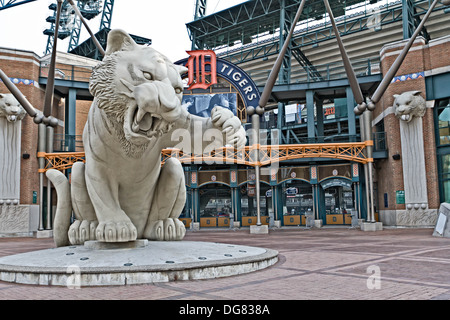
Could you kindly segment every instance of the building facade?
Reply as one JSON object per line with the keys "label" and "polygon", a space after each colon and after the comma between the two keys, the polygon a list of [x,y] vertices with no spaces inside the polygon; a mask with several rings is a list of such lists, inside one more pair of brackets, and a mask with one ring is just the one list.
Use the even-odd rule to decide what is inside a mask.
{"label": "building facade", "polygon": [[[373,169],[375,219],[389,226],[434,226],[440,203],[450,201],[450,135],[449,131],[450,67],[450,31],[449,8],[438,4],[376,108],[372,113]],[[298,23],[266,110],[259,120],[261,145],[292,151],[304,146],[322,147],[331,144],[338,147],[356,147],[361,141],[360,119],[353,111],[356,104],[329,21],[321,1],[312,1]],[[219,69],[218,83],[207,89],[185,89],[184,103],[190,112],[206,116],[212,99],[219,98],[240,118],[249,133],[248,147],[252,147],[251,122],[247,112],[252,95],[247,87],[251,79],[253,91],[261,93],[300,2],[296,0],[249,1],[209,16],[201,17],[187,24],[193,50],[214,50],[218,60],[228,65]],[[329,152],[307,154],[298,151],[296,156],[282,157],[261,167],[259,208],[264,224],[284,226],[306,226],[308,217],[312,216],[318,225],[350,225],[353,219],[367,220],[368,203],[365,164],[359,159],[345,159]],[[429,7],[429,1],[354,1],[341,4],[330,2],[364,97],[372,95]],[[242,162],[221,161],[194,161],[184,163],[188,197],[182,217],[188,227],[196,223],[201,227],[245,227],[256,223],[256,174],[253,166]],[[91,99],[87,89],[87,75],[96,61],[75,55],[59,53],[59,75],[55,89],[54,116],[60,120],[54,145],[54,152],[82,151],[82,145],[78,145]],[[38,127],[27,117],[21,122],[20,169],[20,198],[0,195],[2,212],[11,212],[22,206],[28,207],[28,231],[51,227],[46,216],[39,218],[37,212],[40,197],[37,150]],[[42,110],[48,57],[39,57],[33,53],[1,48],[0,53],[0,67],[17,85],[35,107]],[[412,92],[426,100],[426,113],[415,121],[407,123],[395,115],[395,95]],[[2,225],[0,216],[0,233],[13,233],[10,225]],[[0,94],[8,91],[0,82]],[[233,80],[233,71],[240,70]]]}
{"label": "building facade", "polygon": [[[434,226],[439,204],[446,201],[447,169],[446,129],[445,112],[448,102],[449,47],[448,8],[440,4],[435,9],[372,115],[372,138],[374,142],[374,205],[377,219],[385,225],[402,226]],[[263,116],[261,126],[272,144],[274,139],[281,145],[294,144],[361,141],[359,117],[352,111],[356,104],[343,68],[337,43],[321,1],[312,1],[297,25],[271,96],[272,110]],[[280,162],[276,177],[272,176],[261,185],[270,186],[272,198],[265,197],[260,200],[273,212],[274,219],[285,225],[303,225],[305,212],[313,211],[315,218],[324,224],[349,224],[351,212],[356,212],[359,219],[367,219],[366,175],[362,164],[330,158],[308,158]],[[300,1],[285,1],[275,3],[250,1],[211,16],[204,17],[187,24],[194,48],[215,50],[219,57],[235,63],[251,75],[262,91],[271,68],[289,29]],[[371,96],[420,22],[430,3],[426,1],[347,1],[343,7],[336,3],[330,3],[364,97]],[[407,139],[402,121],[395,116],[394,96],[413,91],[426,99],[427,112],[420,120],[421,124],[410,133],[415,139]],[[245,198],[235,196],[237,203],[244,204]],[[278,137],[271,137],[274,128]],[[246,185],[244,179],[237,184]]]}

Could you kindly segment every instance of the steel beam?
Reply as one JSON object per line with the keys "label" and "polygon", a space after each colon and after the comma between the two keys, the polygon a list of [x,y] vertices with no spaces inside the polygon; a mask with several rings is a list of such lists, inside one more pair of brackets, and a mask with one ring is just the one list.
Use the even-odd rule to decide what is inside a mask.
{"label": "steel beam", "polygon": [[206,14],[207,4],[207,0],[196,0],[196,5],[194,17],[194,20],[197,20],[205,16]]}
{"label": "steel beam", "polygon": [[14,0],[0,0],[0,11],[6,9],[13,7],[31,2],[32,2],[37,0],[24,0],[20,1]]}
{"label": "steel beam", "polygon": [[105,28],[111,29],[112,16],[113,12],[114,4],[114,0],[105,0],[104,2],[104,6],[102,16],[100,27],[99,31]]}

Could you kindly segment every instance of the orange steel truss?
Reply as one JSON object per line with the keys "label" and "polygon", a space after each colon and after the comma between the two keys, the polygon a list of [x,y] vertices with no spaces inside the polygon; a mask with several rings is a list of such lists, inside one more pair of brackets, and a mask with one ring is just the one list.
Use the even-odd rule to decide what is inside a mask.
{"label": "orange steel truss", "polygon": [[[373,158],[367,158],[363,151],[367,146],[373,146],[373,141],[369,140],[364,142],[334,143],[310,144],[274,145],[255,145],[246,147],[240,150],[229,147],[220,148],[207,153],[197,154],[185,153],[179,149],[164,149],[161,154],[161,161],[163,165],[171,157],[177,158],[181,163],[188,164],[202,163],[211,164],[239,164],[251,166],[263,166],[282,161],[305,158],[330,158],[339,159],[357,162],[365,164],[369,162],[373,162]],[[85,161],[84,152],[76,152],[72,153],[38,153],[38,157],[44,157],[46,161],[45,169],[39,169],[39,172],[44,172],[50,169],[64,170],[69,168],[77,161]]]}
{"label": "orange steel truss", "polygon": [[215,150],[211,152],[200,154],[187,154],[178,149],[164,149],[162,152],[162,164],[169,158],[174,157],[186,164],[192,163],[229,164],[241,164],[251,166],[263,166],[282,161],[304,158],[315,158],[319,157],[340,159],[363,163],[373,162],[373,158],[367,158],[363,151],[368,146],[372,146],[374,142],[370,140],[363,142],[337,143],[311,144],[273,145],[255,145],[246,147],[240,150],[237,150],[231,147],[226,147]]}
{"label": "orange steel truss", "polygon": [[85,152],[76,152],[52,153],[38,152],[38,158],[46,158],[45,168],[37,170],[40,173],[45,172],[50,169],[55,169],[60,171],[71,168],[74,163],[80,161],[85,162]]}

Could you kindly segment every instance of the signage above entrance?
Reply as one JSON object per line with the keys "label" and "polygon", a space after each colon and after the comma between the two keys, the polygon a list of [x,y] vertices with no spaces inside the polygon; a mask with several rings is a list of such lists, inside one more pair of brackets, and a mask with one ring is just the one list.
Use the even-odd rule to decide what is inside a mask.
{"label": "signage above entrance", "polygon": [[205,94],[209,94],[211,86],[217,83],[218,78],[224,79],[234,87],[242,99],[245,109],[257,107],[260,99],[260,93],[256,85],[248,74],[240,68],[226,60],[216,57],[214,51],[210,50],[196,50],[187,52],[191,57],[176,61],[175,64],[185,66],[189,69],[188,74],[188,90],[203,89]]}
{"label": "signage above entrance", "polygon": [[352,182],[345,179],[339,178],[333,178],[320,183],[323,189],[327,189],[331,187],[346,187],[351,188],[352,186]]}

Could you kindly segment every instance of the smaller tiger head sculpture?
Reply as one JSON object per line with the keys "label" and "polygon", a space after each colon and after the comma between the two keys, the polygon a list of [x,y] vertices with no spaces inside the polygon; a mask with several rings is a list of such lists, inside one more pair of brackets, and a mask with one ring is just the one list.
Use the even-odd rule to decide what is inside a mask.
{"label": "smaller tiger head sculpture", "polygon": [[426,110],[426,104],[425,100],[421,95],[421,91],[409,91],[401,94],[400,95],[396,94],[394,96],[395,99],[394,104],[394,109],[396,117],[405,122],[410,122],[415,117],[424,117]]}
{"label": "smaller tiger head sculpture", "polygon": [[0,94],[0,117],[6,117],[7,121],[9,122],[13,122],[22,120],[25,116],[26,115],[26,111],[24,109],[12,94]]}

